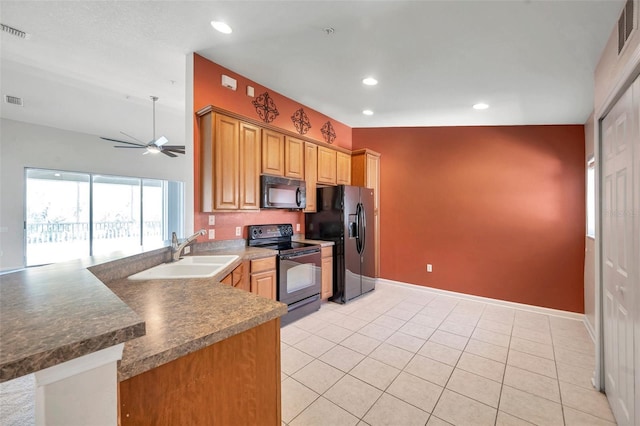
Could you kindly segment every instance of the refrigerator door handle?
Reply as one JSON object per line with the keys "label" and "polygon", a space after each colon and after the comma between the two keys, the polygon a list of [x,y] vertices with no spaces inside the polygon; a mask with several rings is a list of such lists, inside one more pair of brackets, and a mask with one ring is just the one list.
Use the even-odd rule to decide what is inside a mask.
{"label": "refrigerator door handle", "polygon": [[366,246],[366,213],[363,205],[360,202],[360,210],[361,216],[360,221],[362,228],[361,233],[359,230],[359,236],[361,239],[361,249],[360,253],[364,253]]}
{"label": "refrigerator door handle", "polygon": [[360,255],[364,252],[366,239],[366,218],[363,204],[358,202],[356,212],[357,229],[356,244],[357,251]]}

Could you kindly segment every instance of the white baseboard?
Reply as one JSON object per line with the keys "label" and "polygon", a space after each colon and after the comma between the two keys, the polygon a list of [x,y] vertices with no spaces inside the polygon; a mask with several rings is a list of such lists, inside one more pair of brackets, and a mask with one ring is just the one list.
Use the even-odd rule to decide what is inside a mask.
{"label": "white baseboard", "polygon": [[[573,320],[582,321],[588,323],[584,314],[531,305],[472,295],[450,291],[401,282],[380,278],[377,279],[377,284],[396,286],[427,292],[440,295],[485,303],[493,305],[511,308],[569,319]],[[587,328],[591,335],[591,330],[588,326]]]}

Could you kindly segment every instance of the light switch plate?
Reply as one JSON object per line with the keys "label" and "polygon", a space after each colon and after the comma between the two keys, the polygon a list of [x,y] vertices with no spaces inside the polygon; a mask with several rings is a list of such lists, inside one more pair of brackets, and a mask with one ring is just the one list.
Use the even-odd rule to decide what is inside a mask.
{"label": "light switch plate", "polygon": [[242,227],[239,226],[235,228],[235,236],[241,236],[242,234]]}
{"label": "light switch plate", "polygon": [[189,246],[186,246],[184,249],[184,253],[185,255],[190,253],[191,249]]}
{"label": "light switch plate", "polygon": [[426,267],[427,272],[431,272],[433,271],[432,264],[427,264]]}
{"label": "light switch plate", "polygon": [[296,232],[299,232],[300,230],[300,225],[298,222],[296,225]]}
{"label": "light switch plate", "polygon": [[208,220],[208,224],[211,226],[215,225],[215,215],[209,215]]}
{"label": "light switch plate", "polygon": [[209,229],[208,234],[209,239],[211,240],[215,239],[215,229]]}

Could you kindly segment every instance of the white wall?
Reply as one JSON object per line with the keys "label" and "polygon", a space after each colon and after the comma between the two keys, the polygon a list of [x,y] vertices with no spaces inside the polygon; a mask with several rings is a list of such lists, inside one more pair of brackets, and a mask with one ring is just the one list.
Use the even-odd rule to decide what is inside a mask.
{"label": "white wall", "polygon": [[79,133],[0,118],[0,271],[23,267],[24,241],[23,232],[24,210],[24,168],[29,167],[151,178],[181,181],[185,183],[185,231],[190,232],[193,228],[193,154],[192,139],[186,139],[186,154],[173,158],[162,155],[144,155],[136,150],[121,150],[113,148],[113,144],[93,135]]}
{"label": "white wall", "polygon": [[[592,333],[595,335],[596,302],[595,279],[595,239],[585,236],[585,255],[584,278],[584,308],[585,316]],[[595,124],[593,112],[585,124],[585,181],[586,179],[586,165],[589,158],[594,155],[594,128]]]}

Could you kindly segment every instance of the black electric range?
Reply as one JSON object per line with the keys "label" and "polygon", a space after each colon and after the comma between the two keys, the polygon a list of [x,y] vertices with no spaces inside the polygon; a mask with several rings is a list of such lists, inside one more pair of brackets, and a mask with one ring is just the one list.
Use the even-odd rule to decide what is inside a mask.
{"label": "black electric range", "polygon": [[277,296],[278,300],[288,305],[289,312],[281,319],[281,324],[285,325],[308,314],[320,308],[321,276],[321,245],[292,241],[293,229],[292,224],[276,224],[272,225],[257,225],[249,226],[248,246],[273,250],[277,253]]}

